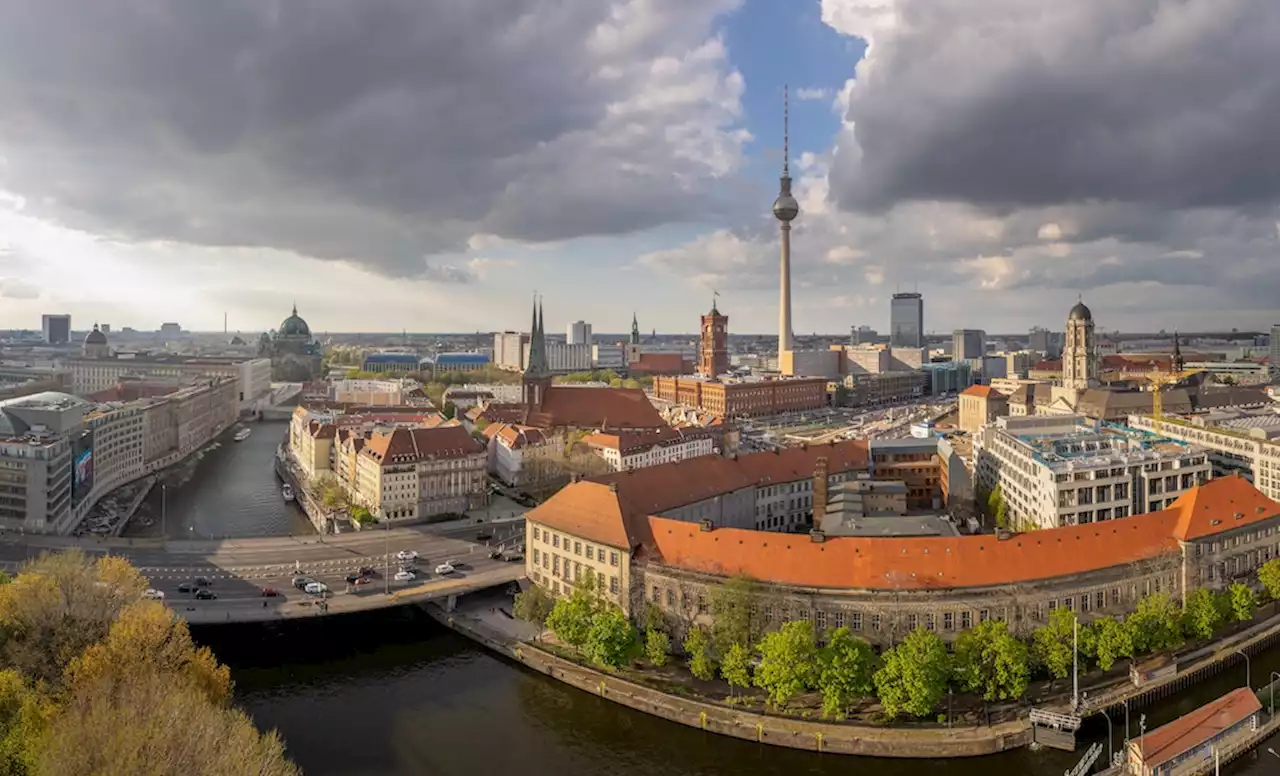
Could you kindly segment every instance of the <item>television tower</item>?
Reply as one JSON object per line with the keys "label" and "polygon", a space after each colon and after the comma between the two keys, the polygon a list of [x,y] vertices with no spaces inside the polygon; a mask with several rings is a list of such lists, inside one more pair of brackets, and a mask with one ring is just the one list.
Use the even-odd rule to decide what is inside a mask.
{"label": "television tower", "polygon": [[773,214],[780,223],[780,289],[778,351],[780,361],[783,353],[793,349],[791,309],[790,258],[790,241],[791,221],[795,219],[799,212],[798,202],[791,193],[791,178],[789,174],[789,112],[788,89],[784,85],[784,130],[783,167],[780,182],[780,193],[772,207]]}

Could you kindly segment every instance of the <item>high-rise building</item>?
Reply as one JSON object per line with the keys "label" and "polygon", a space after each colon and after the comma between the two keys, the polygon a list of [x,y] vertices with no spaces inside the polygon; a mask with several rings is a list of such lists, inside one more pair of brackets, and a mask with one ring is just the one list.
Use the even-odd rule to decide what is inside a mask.
{"label": "high-rise building", "polygon": [[891,300],[891,319],[890,346],[895,347],[924,348],[923,303],[921,294],[913,292],[894,293]]}
{"label": "high-rise building", "polygon": [[522,371],[525,367],[523,353],[530,340],[530,334],[511,331],[497,332],[494,336],[493,364],[502,369],[512,371]]}
{"label": "high-rise building", "polygon": [[780,192],[772,207],[772,212],[780,224],[780,290],[778,351],[780,364],[783,359],[783,354],[791,350],[793,345],[791,311],[790,266],[790,241],[791,223],[799,214],[799,206],[791,191],[791,179],[789,173],[789,140],[787,91],[784,86],[784,129],[783,168],[780,180]]}
{"label": "high-rise building", "polygon": [[568,345],[584,345],[588,346],[592,345],[592,327],[590,323],[579,320],[573,322],[568,325],[566,335],[566,341]]}
{"label": "high-rise building", "polygon": [[981,359],[985,356],[986,337],[985,332],[981,330],[958,329],[953,332],[953,345],[952,358],[957,361],[962,360]]}
{"label": "high-rise building", "polygon": [[871,344],[875,342],[878,337],[878,332],[867,325],[851,326],[850,345],[855,347],[862,344]]}
{"label": "high-rise building", "polygon": [[42,318],[42,328],[43,338],[46,343],[54,345],[68,344],[70,342],[71,318],[70,314],[44,314]]}
{"label": "high-rise building", "polygon": [[1081,300],[1070,310],[1066,328],[1066,335],[1062,361],[1063,387],[1079,391],[1095,386],[1097,382],[1099,363],[1094,324],[1090,310]]}
{"label": "high-rise building", "polygon": [[699,352],[698,373],[713,378],[729,371],[729,361],[727,345],[727,317],[719,312],[713,296],[713,305],[709,313],[701,317],[701,334]]}
{"label": "high-rise building", "polygon": [[1272,325],[1270,337],[1270,348],[1269,369],[1270,377],[1272,381],[1280,380],[1280,324]]}

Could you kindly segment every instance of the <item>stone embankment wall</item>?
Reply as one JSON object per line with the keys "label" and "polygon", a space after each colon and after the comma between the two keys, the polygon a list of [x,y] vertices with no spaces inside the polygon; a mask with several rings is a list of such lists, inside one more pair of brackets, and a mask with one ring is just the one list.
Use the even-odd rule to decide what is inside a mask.
{"label": "stone embankment wall", "polygon": [[683,698],[657,691],[563,659],[527,643],[513,642],[493,629],[464,615],[448,614],[429,606],[431,614],[449,627],[526,666],[582,690],[623,705],[694,728],[755,742],[818,752],[904,758],[949,758],[986,755],[1028,745],[1031,741],[1030,726],[1022,720],[986,727],[929,728],[925,729],[885,728],[820,722],[763,715]]}

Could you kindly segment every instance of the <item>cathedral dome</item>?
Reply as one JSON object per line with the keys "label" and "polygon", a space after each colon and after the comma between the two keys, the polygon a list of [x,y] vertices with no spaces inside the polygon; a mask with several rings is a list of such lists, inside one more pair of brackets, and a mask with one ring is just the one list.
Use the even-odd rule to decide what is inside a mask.
{"label": "cathedral dome", "polygon": [[84,345],[107,345],[107,339],[104,333],[100,330],[98,325],[94,324],[93,329],[85,336]]}
{"label": "cathedral dome", "polygon": [[310,332],[309,327],[305,320],[298,316],[296,305],[295,305],[290,316],[285,319],[281,324],[278,331],[279,335],[291,337],[310,337]]}
{"label": "cathedral dome", "polygon": [[1068,319],[1072,321],[1092,321],[1092,315],[1090,310],[1082,301],[1078,301],[1070,310]]}

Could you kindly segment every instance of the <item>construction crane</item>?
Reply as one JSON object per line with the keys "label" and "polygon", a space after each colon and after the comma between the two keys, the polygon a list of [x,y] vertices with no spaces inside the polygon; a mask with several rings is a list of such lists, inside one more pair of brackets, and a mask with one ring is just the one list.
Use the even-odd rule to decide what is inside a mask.
{"label": "construction crane", "polygon": [[1192,369],[1167,372],[1157,371],[1149,373],[1145,378],[1151,386],[1153,397],[1153,410],[1152,414],[1156,424],[1156,431],[1160,430],[1163,417],[1162,399],[1165,388],[1178,383],[1205,370],[1203,369]]}

